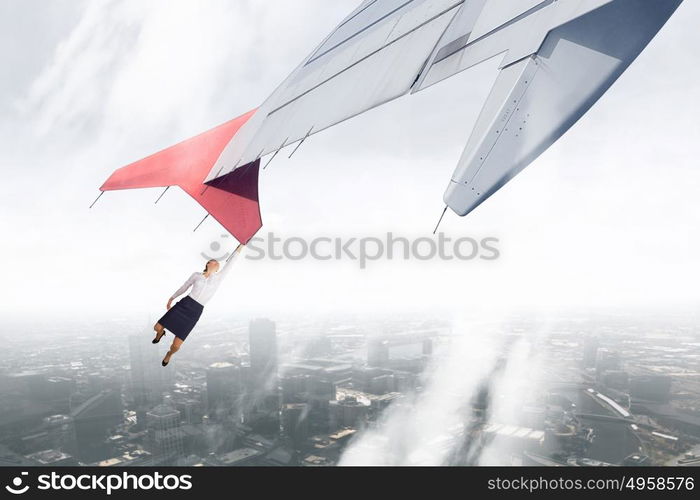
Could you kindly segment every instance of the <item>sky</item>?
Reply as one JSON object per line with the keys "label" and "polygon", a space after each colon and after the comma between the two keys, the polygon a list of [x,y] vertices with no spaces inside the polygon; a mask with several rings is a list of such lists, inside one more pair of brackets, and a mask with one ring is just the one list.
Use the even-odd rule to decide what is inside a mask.
{"label": "sky", "polygon": [[[193,234],[205,211],[183,193],[172,189],[156,207],[159,190],[107,193],[93,210],[87,210],[111,171],[256,108],[275,88],[358,3],[354,0],[266,0],[147,0],[0,0],[0,165],[5,179],[0,185],[0,254],[5,284],[0,314],[27,321],[82,316],[132,319],[145,324],[161,315],[168,298],[192,272],[201,268],[213,242],[231,250],[235,244],[212,219]],[[700,99],[700,68],[697,64],[699,2],[685,2],[640,58],[592,110],[570,132],[512,182],[466,219],[449,213],[441,228],[448,237],[498,238],[498,261],[380,261],[361,271],[355,261],[241,261],[208,309],[214,314],[255,315],[439,311],[449,313],[554,308],[634,308],[695,307],[699,302],[700,209],[696,104]],[[493,60],[412,96],[407,96],[312,137],[290,161],[282,154],[260,179],[264,230],[283,238],[353,238],[393,234],[410,238],[430,237],[443,206],[442,196],[497,72]]]}

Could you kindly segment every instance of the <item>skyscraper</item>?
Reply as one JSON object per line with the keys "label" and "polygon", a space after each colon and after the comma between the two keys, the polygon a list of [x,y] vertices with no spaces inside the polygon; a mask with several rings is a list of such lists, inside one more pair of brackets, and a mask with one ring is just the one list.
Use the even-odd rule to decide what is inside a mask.
{"label": "skyscraper", "polygon": [[135,407],[144,412],[162,402],[162,395],[164,388],[163,371],[159,351],[142,335],[129,336],[131,392]]}
{"label": "skyscraper", "polygon": [[599,347],[599,341],[598,337],[594,336],[587,336],[584,342],[584,346],[583,361],[584,367],[593,367],[596,365],[596,361]]}
{"label": "skyscraper", "polygon": [[280,416],[279,411],[281,400],[279,388],[276,325],[272,321],[265,319],[251,321],[249,331],[250,361],[247,399],[245,407],[245,422],[258,432],[270,434],[278,432],[280,424]]}
{"label": "skyscraper", "polygon": [[258,393],[266,393],[276,388],[277,384],[277,345],[276,326],[274,322],[266,319],[258,319],[250,322],[249,334],[251,377],[250,377],[252,391]]}
{"label": "skyscraper", "polygon": [[207,410],[210,418],[219,421],[223,421],[227,416],[231,415],[240,410],[240,399],[242,391],[241,376],[240,368],[232,363],[215,363],[208,368],[206,373],[207,385]]}
{"label": "skyscraper", "polygon": [[148,445],[149,450],[152,454],[154,466],[161,465],[176,465],[177,460],[183,456],[183,439],[180,427],[180,412],[165,403],[156,407],[147,413]]}
{"label": "skyscraper", "polygon": [[293,449],[298,450],[303,448],[309,436],[309,422],[308,417],[310,409],[309,404],[285,404],[282,409],[282,426],[284,435]]}

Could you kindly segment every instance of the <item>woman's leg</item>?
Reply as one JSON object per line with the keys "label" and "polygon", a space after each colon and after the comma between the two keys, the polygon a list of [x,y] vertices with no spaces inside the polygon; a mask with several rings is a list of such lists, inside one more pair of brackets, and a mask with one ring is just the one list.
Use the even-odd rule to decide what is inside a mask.
{"label": "woman's leg", "polygon": [[154,331],[156,332],[156,336],[155,341],[159,342],[161,338],[165,335],[165,328],[159,323],[154,326]]}
{"label": "woman's leg", "polygon": [[184,341],[182,340],[177,337],[176,336],[170,348],[163,361],[166,363],[170,362],[172,356],[179,351]]}

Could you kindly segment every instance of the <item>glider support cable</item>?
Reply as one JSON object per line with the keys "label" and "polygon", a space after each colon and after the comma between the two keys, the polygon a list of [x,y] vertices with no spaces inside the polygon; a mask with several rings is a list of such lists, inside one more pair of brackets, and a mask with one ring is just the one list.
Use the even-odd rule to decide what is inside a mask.
{"label": "glider support cable", "polygon": [[157,205],[169,190],[171,186],[167,186],[169,187],[166,187],[162,194],[159,197],[155,202],[156,206]]}
{"label": "glider support cable", "polygon": [[437,234],[438,231],[448,210],[448,206],[446,206],[443,211],[438,223],[433,233],[433,235]]}
{"label": "glider support cable", "polygon": [[287,138],[268,161],[263,168],[263,170],[266,170],[267,168],[277,156],[285,146],[289,138]]}
{"label": "glider support cable", "polygon": [[210,215],[208,212],[207,214],[204,218],[197,226],[194,230],[193,232],[196,232],[204,223],[210,216]]}
{"label": "glider support cable", "polygon": [[98,202],[105,193],[105,191],[101,191],[100,195],[97,198],[92,204],[89,208],[92,209]]}
{"label": "glider support cable", "polygon": [[311,134],[315,126],[312,126],[309,130],[306,135],[299,143],[289,156],[289,158],[293,158],[292,157],[306,140]]}

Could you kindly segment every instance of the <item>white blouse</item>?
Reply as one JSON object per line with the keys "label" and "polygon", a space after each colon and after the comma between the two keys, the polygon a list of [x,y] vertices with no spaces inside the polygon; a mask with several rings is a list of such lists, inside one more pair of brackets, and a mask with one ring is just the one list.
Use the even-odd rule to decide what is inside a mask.
{"label": "white blouse", "polygon": [[171,301],[182,295],[191,287],[192,289],[188,296],[203,306],[207,304],[214,295],[223,280],[229,272],[231,268],[236,256],[234,256],[224,265],[223,269],[207,278],[204,274],[199,272],[192,274],[190,278],[185,282],[181,288],[176,291],[171,298]]}

